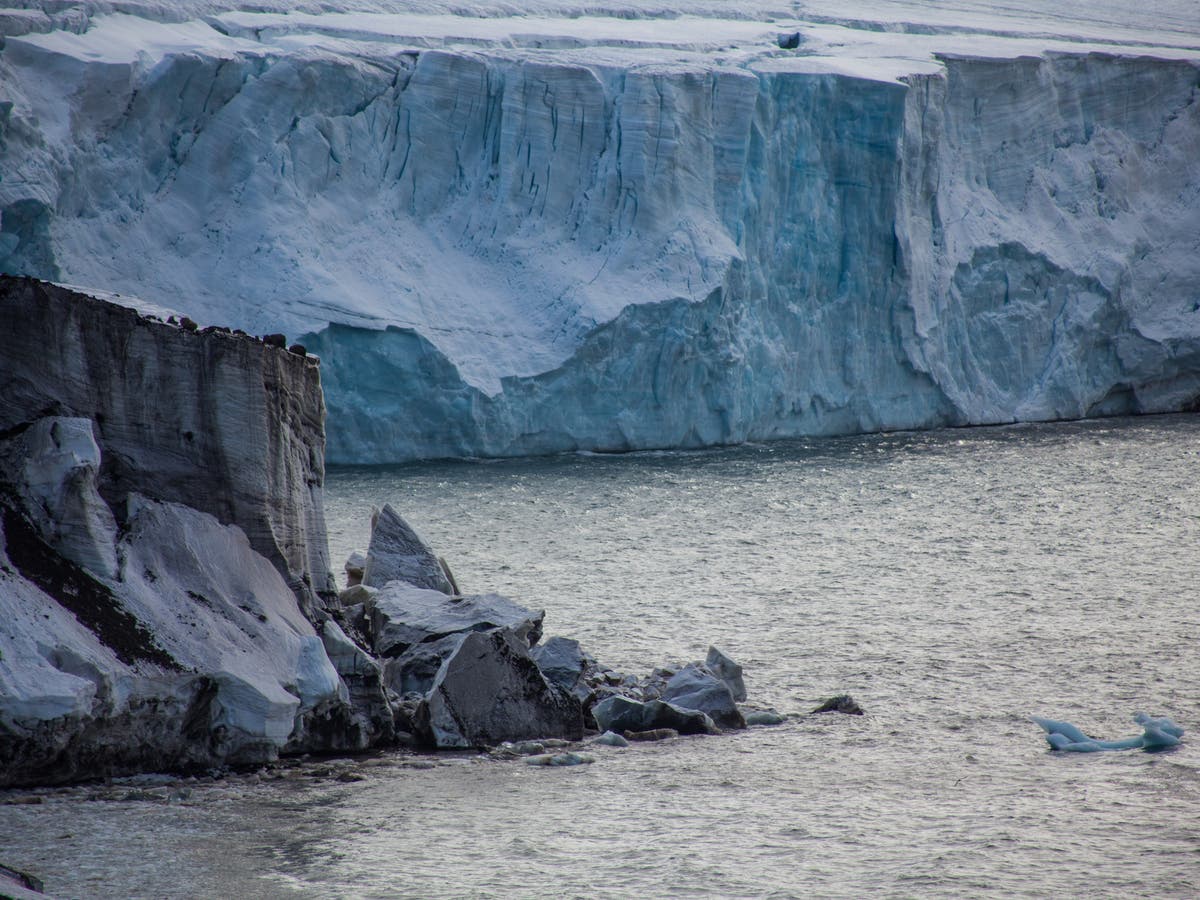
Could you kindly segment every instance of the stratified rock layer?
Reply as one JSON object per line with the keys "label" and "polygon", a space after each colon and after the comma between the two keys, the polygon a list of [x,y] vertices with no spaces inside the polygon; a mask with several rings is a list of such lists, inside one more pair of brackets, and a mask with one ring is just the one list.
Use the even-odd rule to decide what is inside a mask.
{"label": "stratified rock layer", "polygon": [[310,616],[335,592],[328,557],[322,498],[324,471],[324,406],[317,364],[249,337],[216,331],[200,335],[146,317],[130,309],[54,285],[0,275],[0,433],[17,430],[48,414],[92,419],[105,458],[98,474],[100,492],[117,513],[130,492],[190,506],[244,531],[252,547],[275,565]]}
{"label": "stratified rock layer", "polygon": [[321,504],[322,409],[318,374],[311,363],[248,337],[176,327],[54,285],[4,277],[0,279],[0,674],[0,786],[94,778],[147,769],[181,769],[267,761],[284,752],[363,748],[390,735],[391,721],[377,666],[330,622],[322,640],[311,621],[323,617],[321,593],[331,585]]}

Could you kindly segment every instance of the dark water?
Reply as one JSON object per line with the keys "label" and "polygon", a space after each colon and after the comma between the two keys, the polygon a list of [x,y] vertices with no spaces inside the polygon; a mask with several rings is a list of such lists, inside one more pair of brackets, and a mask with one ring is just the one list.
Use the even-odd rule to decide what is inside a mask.
{"label": "dark water", "polygon": [[[662,662],[699,658],[713,642],[744,664],[752,700],[794,714],[847,690],[869,711],[867,717],[824,716],[729,736],[598,751],[592,766],[555,771],[461,756],[418,770],[407,757],[386,756],[353,766],[365,780],[345,784],[296,772],[271,784],[244,778],[193,787],[191,797],[173,804],[82,800],[88,789],[45,794],[42,806],[0,806],[0,860],[41,873],[49,889],[73,896],[550,897],[1065,896],[1200,895],[1200,607],[1200,478],[1200,417],[1185,416],[826,440],[707,452],[332,470],[326,496],[334,560],[366,544],[370,505],[389,501],[449,560],[464,590],[498,590],[546,611],[547,634],[571,634],[612,667],[641,674]],[[1103,738],[1133,735],[1132,712],[1169,715],[1190,731],[1182,747],[1165,753],[1051,754],[1029,714],[1068,719]]]}

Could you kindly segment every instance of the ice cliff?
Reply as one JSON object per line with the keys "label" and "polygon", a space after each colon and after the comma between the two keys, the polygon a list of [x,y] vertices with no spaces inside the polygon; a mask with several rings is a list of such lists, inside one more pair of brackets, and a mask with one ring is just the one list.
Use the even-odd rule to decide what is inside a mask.
{"label": "ice cliff", "polygon": [[269,760],[286,751],[364,747],[380,733],[359,713],[316,628],[331,587],[320,493],[322,412],[319,377],[312,361],[254,339],[216,330],[203,334],[68,290],[29,279],[0,279],[0,747],[0,785],[104,776],[143,769],[202,767]]}
{"label": "ice cliff", "polygon": [[[322,358],[330,461],[380,462],[420,457],[693,446],[802,435],[1193,409],[1200,394],[1200,28],[1185,2],[1156,7],[1156,19],[1113,3],[1053,5],[1026,0],[994,13],[966,4],[847,5],[535,3],[517,13],[502,4],[375,3],[293,10],[214,3],[37,4],[0,16],[7,37],[0,64],[0,269],[125,291],[168,306],[185,296],[193,318],[297,336]],[[316,572],[289,556],[288,536],[260,523],[246,534],[284,573]]]}

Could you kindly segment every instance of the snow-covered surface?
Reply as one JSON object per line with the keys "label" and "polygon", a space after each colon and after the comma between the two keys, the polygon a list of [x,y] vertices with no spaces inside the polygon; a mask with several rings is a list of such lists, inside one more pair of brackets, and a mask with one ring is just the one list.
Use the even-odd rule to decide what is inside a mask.
{"label": "snow-covered surface", "polygon": [[[99,3],[73,15],[47,3],[41,20],[16,19],[0,59],[0,99],[12,102],[0,157],[0,266],[105,289],[258,333],[307,334],[322,356],[330,416],[330,457],[342,461],[685,445],[817,433],[1179,408],[1198,392],[1200,266],[1200,120],[1196,98],[1200,24],[1193,2],[931,2],[405,3],[380,1],[349,4]],[[782,50],[778,39],[795,33],[800,46]]]}

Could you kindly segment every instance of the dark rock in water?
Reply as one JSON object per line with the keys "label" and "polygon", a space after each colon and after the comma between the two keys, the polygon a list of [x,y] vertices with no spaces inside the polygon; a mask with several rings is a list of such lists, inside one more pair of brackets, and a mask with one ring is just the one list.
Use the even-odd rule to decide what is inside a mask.
{"label": "dark rock in water", "polygon": [[625,731],[624,736],[628,741],[651,742],[674,738],[679,736],[679,732],[674,729],[668,728],[659,728],[655,729],[642,731]]}
{"label": "dark rock in water", "polygon": [[864,715],[864,712],[848,693],[828,698],[818,707],[812,710],[810,714],[816,714],[830,712],[836,712],[851,715]]}
{"label": "dark rock in water", "polygon": [[279,333],[271,333],[263,336],[263,343],[267,345],[276,347],[281,349],[285,349],[287,343],[285,334]]}
{"label": "dark rock in water", "polygon": [[672,728],[683,734],[713,734],[720,733],[712,719],[701,711],[684,709],[659,700],[640,702],[618,695],[607,698],[594,706],[591,710],[600,730],[620,732],[631,731],[637,732],[662,728]]}
{"label": "dark rock in water", "polygon": [[288,351],[293,354],[302,357],[308,356],[305,346],[298,343],[294,343],[287,347]]}
{"label": "dark rock in water", "polygon": [[644,721],[644,728],[673,728],[681,734],[717,734],[720,730],[709,716],[702,711],[685,709],[660,700],[652,700],[645,704],[647,715]]}
{"label": "dark rock in water", "polygon": [[734,700],[738,702],[744,702],[747,698],[747,693],[744,682],[742,666],[734,661],[714,646],[710,645],[705,662],[706,668],[725,683],[729,688]]}
{"label": "dark rock in water", "polygon": [[541,639],[543,611],[535,613],[498,594],[490,594],[466,597],[452,596],[433,590],[419,588],[403,582],[393,581],[377,593],[369,603],[370,629],[376,652],[383,656],[398,656],[413,645],[432,641],[453,634],[471,631],[484,631],[500,627],[510,628],[526,642],[526,648]]}
{"label": "dark rock in water", "polygon": [[618,733],[628,730],[641,730],[646,716],[645,703],[619,695],[613,695],[596,704],[591,711],[600,730],[604,732],[613,731]]}
{"label": "dark rock in water", "polygon": [[772,726],[782,724],[786,721],[785,717],[772,710],[756,710],[743,713],[747,726]]}
{"label": "dark rock in water", "polygon": [[545,737],[580,740],[583,733],[583,709],[578,699],[547,682],[529,654],[525,640],[508,628],[466,634],[453,654],[445,661],[425,702],[418,709],[417,724],[425,741],[439,749],[474,748]]}
{"label": "dark rock in water", "polygon": [[544,754],[527,757],[525,761],[527,765],[553,767],[572,766],[590,764],[595,762],[595,758],[588,754],[572,752],[555,754]]}
{"label": "dark rock in water", "polygon": [[592,740],[593,744],[617,747],[628,747],[629,741],[621,735],[615,732],[610,731],[607,731]]}
{"label": "dark rock in water", "polygon": [[797,49],[800,45],[802,35],[798,32],[790,32],[792,33],[781,34],[777,36],[777,44],[782,49]]}
{"label": "dark rock in water", "polygon": [[416,533],[390,505],[386,505],[373,517],[372,532],[361,582],[370,587],[381,588],[394,580],[448,594],[454,593],[453,587],[443,570],[437,557]]}
{"label": "dark rock in water", "polygon": [[718,726],[728,729],[745,728],[745,722],[726,683],[705,669],[690,663],[674,675],[667,683],[660,696],[661,700],[687,710],[698,710],[708,715]]}

